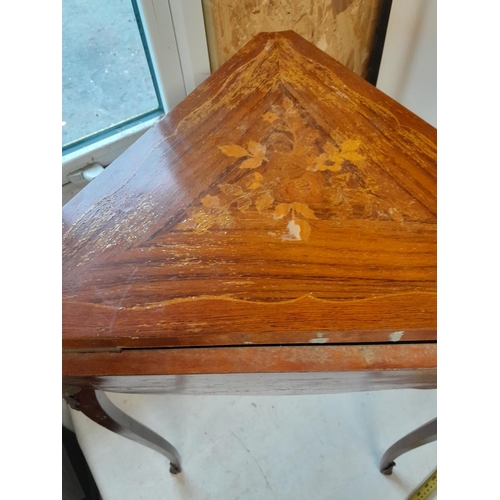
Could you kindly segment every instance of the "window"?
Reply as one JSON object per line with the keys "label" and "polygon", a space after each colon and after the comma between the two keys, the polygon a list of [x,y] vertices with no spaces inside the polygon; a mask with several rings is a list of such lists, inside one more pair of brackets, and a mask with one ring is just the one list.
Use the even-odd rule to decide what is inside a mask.
{"label": "window", "polygon": [[106,166],[207,77],[210,73],[201,2],[196,0],[110,0],[104,3],[97,0],[63,0],[63,184],[69,183],[68,175],[89,165],[99,163]]}
{"label": "window", "polygon": [[79,145],[94,142],[114,129],[164,113],[140,17],[135,0],[110,0],[103,2],[96,0],[63,0],[63,93],[63,125],[62,134],[63,152],[76,149]]}

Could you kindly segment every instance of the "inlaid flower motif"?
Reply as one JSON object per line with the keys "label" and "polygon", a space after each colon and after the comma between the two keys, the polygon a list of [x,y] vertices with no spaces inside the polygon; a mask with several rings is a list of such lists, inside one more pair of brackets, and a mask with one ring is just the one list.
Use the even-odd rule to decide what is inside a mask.
{"label": "inlaid flower motif", "polygon": [[282,183],[280,191],[283,201],[318,202],[322,200],[323,194],[323,188],[321,182],[317,175],[311,172],[306,172],[299,177],[287,180]]}
{"label": "inlaid flower motif", "polygon": [[263,120],[264,120],[270,123],[272,123],[278,119],[278,117],[276,113],[271,112],[267,112],[262,116]]}

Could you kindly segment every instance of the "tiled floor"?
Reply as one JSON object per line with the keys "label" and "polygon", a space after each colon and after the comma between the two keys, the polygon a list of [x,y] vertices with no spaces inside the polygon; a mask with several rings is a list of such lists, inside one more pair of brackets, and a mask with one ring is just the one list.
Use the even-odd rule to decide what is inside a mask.
{"label": "tiled floor", "polygon": [[168,460],[155,452],[110,432],[92,422],[79,412],[71,411],[78,438],[104,500],[206,500],[210,499],[225,500],[333,500],[404,500],[436,466],[436,443],[428,444],[399,458],[392,477],[378,473],[378,462],[385,449],[401,437],[436,416],[436,390],[394,390],[362,393],[303,396],[241,396],[131,395],[109,394],[110,399],[119,407],[172,442],[181,453],[183,472],[175,477],[168,473]]}

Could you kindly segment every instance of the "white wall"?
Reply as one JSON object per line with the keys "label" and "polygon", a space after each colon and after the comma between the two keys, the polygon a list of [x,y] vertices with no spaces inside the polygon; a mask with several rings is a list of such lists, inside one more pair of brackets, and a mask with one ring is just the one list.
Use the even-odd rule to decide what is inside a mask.
{"label": "white wall", "polygon": [[393,0],[391,12],[377,84],[378,88],[437,128],[437,0]]}

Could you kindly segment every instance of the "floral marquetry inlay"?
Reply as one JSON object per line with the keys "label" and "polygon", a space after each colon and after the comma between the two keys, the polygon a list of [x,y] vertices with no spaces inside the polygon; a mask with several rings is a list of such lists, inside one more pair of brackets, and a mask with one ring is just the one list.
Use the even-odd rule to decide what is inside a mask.
{"label": "floral marquetry inlay", "polygon": [[[138,356],[150,349],[153,356],[169,348],[218,346],[217,352],[229,352],[234,346],[293,344],[299,351],[307,344],[391,343],[436,341],[436,130],[293,32],[260,34],[181,102],[63,208],[63,348],[86,351],[89,356],[101,357],[105,349],[137,351]],[[206,349],[190,349],[184,364],[191,371],[193,359]],[[120,366],[126,379],[133,368],[111,357],[110,366]],[[223,364],[214,363],[201,373],[225,369]],[[357,354],[360,366],[368,367],[364,351]],[[172,368],[161,362],[163,374]],[[295,370],[294,360],[285,370]]]}
{"label": "floral marquetry inlay", "polygon": [[[240,172],[227,177],[231,181],[218,184],[192,208],[188,219],[181,224],[179,228],[201,234],[213,228],[223,229],[235,226],[236,213],[241,220],[242,215],[255,213],[265,217],[262,227],[269,235],[292,241],[308,241],[314,229],[314,220],[323,219],[362,218],[402,221],[404,216],[392,207],[392,203],[377,193],[377,173],[363,152],[362,140],[357,137],[344,138],[339,131],[322,131],[312,120],[309,115],[289,98],[285,97],[280,105],[274,105],[262,115],[261,139],[243,141],[242,145],[236,144],[221,145],[219,149],[228,162],[228,168],[233,168]],[[320,206],[320,216],[316,215],[315,208]]]}

